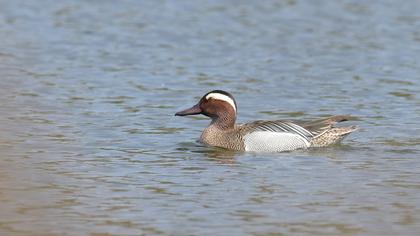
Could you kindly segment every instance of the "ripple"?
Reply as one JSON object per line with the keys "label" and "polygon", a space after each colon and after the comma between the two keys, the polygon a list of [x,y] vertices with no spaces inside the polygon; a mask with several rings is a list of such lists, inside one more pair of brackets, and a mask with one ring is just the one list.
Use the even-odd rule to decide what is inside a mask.
{"label": "ripple", "polygon": [[[0,108],[0,178],[2,209],[1,232],[5,235],[339,235],[405,235],[418,232],[419,206],[419,157],[418,61],[418,1],[388,2],[333,1],[318,4],[308,0],[275,2],[263,1],[238,4],[227,1],[178,1],[126,1],[116,4],[106,1],[41,2],[16,0],[2,2],[0,40],[1,71],[0,92],[3,96]],[[364,128],[334,147],[282,153],[246,153],[205,146],[194,141],[211,120],[203,115],[178,120],[172,114],[198,99],[206,92],[216,88],[232,92],[241,108],[237,120],[309,118],[349,113],[360,118],[351,122]]]}
{"label": "ripple", "polygon": [[398,91],[394,91],[396,92],[391,92],[388,94],[398,97],[400,97],[408,99],[414,99],[415,97],[415,95],[410,93]]}

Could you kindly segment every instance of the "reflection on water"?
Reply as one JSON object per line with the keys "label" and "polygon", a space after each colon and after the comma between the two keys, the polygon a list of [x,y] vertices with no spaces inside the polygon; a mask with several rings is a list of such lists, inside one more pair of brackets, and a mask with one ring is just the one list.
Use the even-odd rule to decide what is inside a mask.
{"label": "reflection on water", "polygon": [[[0,92],[2,100],[0,107],[0,169],[0,235],[417,235],[420,230],[419,137],[419,45],[420,25],[417,1],[364,3],[354,1],[316,2],[311,1],[243,2],[212,1],[207,3],[158,1],[144,2],[49,1],[45,2],[2,1],[0,11]],[[359,117],[360,132],[349,137],[343,145],[321,149],[283,153],[241,153],[203,146],[195,141],[209,121],[203,117],[180,119],[173,116],[175,112],[195,102],[204,93],[215,88],[229,90],[237,99],[240,122],[258,119],[304,119],[335,114],[351,114]]]}

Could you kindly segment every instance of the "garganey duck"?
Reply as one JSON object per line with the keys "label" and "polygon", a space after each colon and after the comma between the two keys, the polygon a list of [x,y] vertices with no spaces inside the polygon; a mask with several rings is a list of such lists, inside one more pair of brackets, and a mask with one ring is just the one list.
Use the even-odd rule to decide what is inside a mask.
{"label": "garganey duck", "polygon": [[204,95],[197,104],[190,108],[176,113],[175,116],[182,116],[202,114],[211,118],[212,120],[210,124],[201,134],[200,141],[205,144],[212,146],[241,151],[279,152],[314,147],[324,147],[338,143],[345,137],[353,131],[357,130],[357,126],[341,127],[332,127],[336,123],[348,120],[353,117],[340,115],[311,121],[279,120],[267,121],[258,121],[237,125],[235,124],[237,112],[237,108],[236,101],[230,93],[220,90],[214,90]]}

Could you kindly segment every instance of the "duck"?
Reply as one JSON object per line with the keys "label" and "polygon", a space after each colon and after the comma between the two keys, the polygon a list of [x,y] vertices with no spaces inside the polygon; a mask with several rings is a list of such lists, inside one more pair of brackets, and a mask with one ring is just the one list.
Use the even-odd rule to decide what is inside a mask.
{"label": "duck", "polygon": [[242,124],[236,124],[237,112],[237,103],[233,96],[229,93],[223,90],[214,90],[207,93],[200,99],[198,103],[190,108],[175,113],[175,116],[203,115],[209,117],[211,121],[207,128],[204,129],[199,140],[203,144],[216,147],[238,151],[267,152],[280,152],[319,147],[325,147],[340,143],[343,139],[351,133],[357,130],[358,126],[336,127],[335,124],[349,120],[354,120],[355,117],[348,115],[339,115],[307,121],[291,120],[259,120]]}

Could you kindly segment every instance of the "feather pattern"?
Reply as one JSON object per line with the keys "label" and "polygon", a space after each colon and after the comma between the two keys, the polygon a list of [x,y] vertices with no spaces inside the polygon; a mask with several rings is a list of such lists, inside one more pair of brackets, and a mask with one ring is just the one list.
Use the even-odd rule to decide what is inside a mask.
{"label": "feather pattern", "polygon": [[299,125],[293,123],[289,121],[275,120],[277,121],[256,121],[254,122],[241,125],[245,132],[247,133],[259,131],[274,132],[289,133],[297,135],[309,142],[315,136],[311,132]]}
{"label": "feather pattern", "polygon": [[309,147],[310,143],[305,139],[301,136],[297,134],[286,132],[259,131],[254,131],[244,136],[245,151],[250,151],[273,152],[277,152],[288,151],[298,149],[304,149]]}
{"label": "feather pattern", "polygon": [[325,118],[307,122],[301,122],[300,125],[304,128],[308,130],[316,137],[317,137],[324,134],[327,130],[331,129],[335,124],[340,122],[352,120],[356,120],[357,118],[352,116],[346,115],[340,115],[336,116],[333,116]]}
{"label": "feather pattern", "polygon": [[277,121],[257,121],[240,125],[239,128],[244,138],[245,150],[248,151],[256,151],[277,152],[308,148],[314,135],[303,127],[289,121],[275,120]]}

